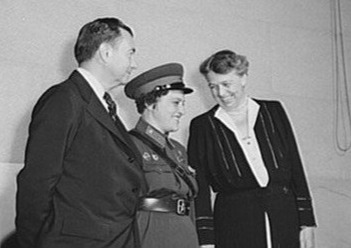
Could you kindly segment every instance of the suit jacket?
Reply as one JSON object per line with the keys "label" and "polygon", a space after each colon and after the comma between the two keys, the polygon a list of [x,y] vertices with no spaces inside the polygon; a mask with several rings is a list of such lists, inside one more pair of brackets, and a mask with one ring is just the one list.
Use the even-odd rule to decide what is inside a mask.
{"label": "suit jacket", "polygon": [[125,130],[119,130],[87,82],[78,72],[74,71],[66,81],[50,88],[41,97],[33,110],[25,156],[25,166],[18,176],[17,180],[18,186],[16,210],[17,210],[16,222],[18,241],[21,248],[98,248],[139,247],[135,218],[137,208],[138,198],[146,189],[145,179],[141,169],[141,159],[135,147]]}

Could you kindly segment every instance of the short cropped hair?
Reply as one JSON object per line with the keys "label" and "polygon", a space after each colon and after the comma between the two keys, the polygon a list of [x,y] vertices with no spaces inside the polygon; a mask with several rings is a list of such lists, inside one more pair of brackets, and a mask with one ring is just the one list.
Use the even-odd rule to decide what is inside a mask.
{"label": "short cropped hair", "polygon": [[203,62],[201,64],[199,69],[201,74],[207,77],[207,74],[211,71],[218,74],[226,74],[234,70],[238,76],[248,75],[248,71],[249,63],[245,56],[237,54],[230,50],[221,50],[212,55]]}
{"label": "short cropped hair", "polygon": [[138,113],[141,114],[143,113],[147,106],[148,105],[150,105],[156,103],[160,97],[168,94],[169,90],[154,90],[142,95],[139,98],[135,99],[135,101]]}
{"label": "short cropped hair", "polygon": [[121,37],[121,29],[125,30],[133,36],[131,28],[126,25],[120,20],[116,18],[100,18],[86,24],[82,27],[80,31],[75,45],[74,50],[75,57],[79,65],[84,62],[92,58],[99,47],[103,42],[110,43],[115,42],[116,38]]}

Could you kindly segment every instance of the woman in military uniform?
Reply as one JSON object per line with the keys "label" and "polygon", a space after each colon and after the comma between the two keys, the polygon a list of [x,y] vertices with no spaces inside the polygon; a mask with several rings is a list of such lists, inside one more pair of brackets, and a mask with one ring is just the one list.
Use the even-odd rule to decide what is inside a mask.
{"label": "woman in military uniform", "polygon": [[183,69],[181,65],[176,63],[170,63],[155,68],[140,75],[129,82],[125,88],[126,95],[136,101],[137,109],[141,116],[135,128],[130,132],[143,158],[143,168],[149,188],[147,195],[141,198],[138,216],[141,243],[143,248],[193,248],[198,247],[198,243],[195,225],[191,217],[192,211],[191,206],[193,200],[197,193],[197,187],[193,169],[189,167],[185,148],[178,142],[169,138],[169,133],[178,130],[179,122],[184,113],[184,95],[192,92],[193,90],[185,87],[182,79]]}

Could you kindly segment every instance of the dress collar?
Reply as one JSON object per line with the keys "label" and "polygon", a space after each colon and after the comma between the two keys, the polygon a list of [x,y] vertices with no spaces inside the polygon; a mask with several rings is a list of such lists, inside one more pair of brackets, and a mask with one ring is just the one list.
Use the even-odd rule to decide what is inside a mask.
{"label": "dress collar", "polygon": [[[248,100],[248,115],[249,121],[248,119],[249,127],[249,131],[253,131],[257,118],[260,107],[260,105],[255,101],[253,99],[249,97]],[[229,114],[223,108],[219,106],[215,112],[213,116],[221,121],[230,129],[235,133],[236,133],[237,128]]]}

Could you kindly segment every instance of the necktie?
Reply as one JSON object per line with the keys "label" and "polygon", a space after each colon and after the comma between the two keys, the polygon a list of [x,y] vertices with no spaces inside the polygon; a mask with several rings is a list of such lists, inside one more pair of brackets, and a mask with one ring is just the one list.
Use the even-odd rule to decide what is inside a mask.
{"label": "necktie", "polygon": [[[116,109],[117,111],[117,106],[110,95],[106,92],[103,97],[108,106],[108,112],[110,116],[113,120],[117,128],[120,132],[124,140],[124,141],[121,145],[125,147],[124,143],[128,145],[125,150],[126,154],[129,156],[128,160],[129,162],[133,162],[136,158],[135,150],[136,151],[138,150],[137,149],[135,145],[132,141],[125,127],[120,119],[117,114]],[[140,162],[139,158],[138,161]]]}
{"label": "necktie", "polygon": [[117,127],[124,138],[125,141],[130,144],[130,138],[126,129],[124,125],[118,116],[116,110],[117,110],[117,106],[116,104],[110,95],[106,92],[103,97],[106,102],[108,106],[108,111],[110,116],[113,120],[116,126]]}
{"label": "necktie", "polygon": [[117,110],[117,106],[115,102],[113,100],[109,93],[106,92],[103,97],[106,102],[108,106],[108,110],[109,114],[111,117],[115,122],[119,119],[116,112]]}
{"label": "necktie", "polygon": [[120,119],[117,114],[117,106],[116,104],[110,95],[106,92],[103,97],[106,102],[108,106],[108,111],[110,116],[113,120],[115,124],[119,129],[125,137],[125,139],[127,135],[127,131],[124,125]]}

